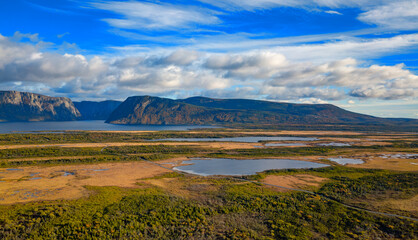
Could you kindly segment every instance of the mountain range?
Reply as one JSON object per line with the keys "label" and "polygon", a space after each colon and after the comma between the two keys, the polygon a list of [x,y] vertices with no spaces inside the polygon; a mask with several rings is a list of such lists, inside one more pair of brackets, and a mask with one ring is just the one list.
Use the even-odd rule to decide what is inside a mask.
{"label": "mountain range", "polygon": [[316,125],[321,124],[331,124],[382,125],[392,126],[401,125],[418,125],[418,119],[394,118],[380,118],[348,111],[330,104],[305,104],[283,103],[257,100],[241,99],[217,99],[202,97],[194,97],[176,100],[149,96],[137,96],[129,97],[123,102],[109,100],[101,102],[82,101],[73,103],[69,98],[44,96],[38,94],[13,91],[0,91],[0,121],[60,121],[83,120],[104,120],[108,123],[117,124],[142,124],[165,125],[248,124],[273,125],[294,124]]}

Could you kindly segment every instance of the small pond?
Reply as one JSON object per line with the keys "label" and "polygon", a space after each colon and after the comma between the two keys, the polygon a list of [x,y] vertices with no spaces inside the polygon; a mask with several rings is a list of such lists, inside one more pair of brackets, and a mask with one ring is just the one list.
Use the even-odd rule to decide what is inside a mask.
{"label": "small pond", "polygon": [[413,153],[411,154],[384,154],[380,156],[383,158],[389,158],[406,159],[418,159],[418,154]]}
{"label": "small pond", "polygon": [[300,143],[266,143],[265,146],[268,147],[274,147],[289,146],[307,146],[306,144]]}
{"label": "small pond", "polygon": [[220,138],[175,138],[157,139],[151,140],[154,141],[179,141],[198,142],[239,142],[254,143],[262,141],[314,141],[318,140],[317,138],[301,137],[278,137],[258,136],[254,136],[250,137],[242,137]]}
{"label": "small pond", "polygon": [[333,146],[340,147],[351,146],[351,144],[349,143],[344,143],[333,142],[329,143],[322,143],[317,145],[322,146]]}
{"label": "small pond", "polygon": [[339,157],[337,158],[328,158],[328,160],[335,162],[341,165],[352,164],[363,164],[364,162],[363,160],[359,159],[345,158]]}
{"label": "small pond", "polygon": [[251,159],[247,160],[227,159],[216,158],[202,159],[194,158],[194,159],[183,161],[183,164],[191,164],[189,165],[179,166],[172,169],[184,172],[203,176],[216,175],[250,175],[267,170],[274,169],[290,169],[313,168],[327,167],[328,165],[319,163],[285,159]]}

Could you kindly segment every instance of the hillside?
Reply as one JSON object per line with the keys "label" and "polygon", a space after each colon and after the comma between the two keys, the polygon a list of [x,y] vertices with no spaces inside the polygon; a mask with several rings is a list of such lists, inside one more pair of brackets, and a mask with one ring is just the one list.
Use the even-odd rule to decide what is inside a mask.
{"label": "hillside", "polygon": [[0,91],[0,121],[65,121],[76,120],[81,116],[80,113],[69,98],[59,97],[51,97],[27,92],[7,91]]}
{"label": "hillside", "polygon": [[121,103],[122,102],[118,101],[108,100],[109,101],[96,102],[90,101],[74,102],[75,107],[78,109],[81,115],[81,119],[84,120],[106,120],[110,115]]}
{"label": "hillside", "polygon": [[255,124],[362,124],[395,124],[401,122],[417,122],[417,120],[405,119],[385,119],[347,111],[330,104],[303,104],[281,103],[265,101],[241,99],[215,99],[200,97],[176,100],[146,96],[140,96],[136,97],[130,97],[117,108],[105,122],[119,124],[151,124],[166,125],[171,124],[175,125],[186,124],[213,124],[232,123]]}

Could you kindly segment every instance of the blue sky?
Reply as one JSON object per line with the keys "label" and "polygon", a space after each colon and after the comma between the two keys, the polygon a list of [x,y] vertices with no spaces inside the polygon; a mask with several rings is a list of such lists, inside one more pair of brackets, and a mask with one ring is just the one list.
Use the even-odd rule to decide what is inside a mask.
{"label": "blue sky", "polygon": [[198,95],[223,98],[250,98],[292,102],[315,103],[331,103],[353,111],[387,117],[407,117],[418,118],[418,0],[389,1],[385,0],[206,0],[184,1],[22,0],[0,2],[0,90],[30,91],[55,96],[66,96],[78,100],[124,99],[132,95],[152,95],[175,98],[181,98]]}

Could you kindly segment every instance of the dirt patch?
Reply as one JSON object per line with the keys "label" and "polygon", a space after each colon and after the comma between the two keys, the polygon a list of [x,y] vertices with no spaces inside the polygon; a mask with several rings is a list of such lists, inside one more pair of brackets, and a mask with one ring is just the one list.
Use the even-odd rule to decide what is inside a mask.
{"label": "dirt patch", "polygon": [[[137,187],[136,183],[139,179],[148,178],[171,171],[148,162],[129,162],[127,163],[108,163],[88,165],[55,166],[51,167],[23,167],[18,170],[14,169],[0,169],[0,204],[9,204],[43,200],[72,199],[84,196],[88,193],[83,186],[89,185],[94,186],[108,186],[131,187]],[[158,163],[170,162],[170,160],[166,160]]]}
{"label": "dirt patch", "polygon": [[[270,175],[263,179],[262,182],[269,184],[277,185],[280,186],[290,188],[304,189],[308,187],[317,187],[321,184],[320,183],[327,180],[327,178],[324,178],[316,176],[305,174],[300,174],[296,175],[283,175],[285,176]],[[287,191],[287,190],[279,188],[271,187],[275,189],[275,190],[282,191]]]}

